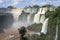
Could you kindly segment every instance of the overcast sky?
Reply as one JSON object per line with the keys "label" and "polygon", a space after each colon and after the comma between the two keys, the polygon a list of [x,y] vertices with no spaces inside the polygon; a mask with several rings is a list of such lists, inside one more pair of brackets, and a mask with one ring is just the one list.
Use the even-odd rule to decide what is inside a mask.
{"label": "overcast sky", "polygon": [[32,5],[30,6],[36,5],[43,6],[41,5],[49,4],[53,5],[58,6],[60,5],[60,1],[58,0],[0,0],[0,9],[2,7],[13,6],[19,8],[21,7],[22,8],[26,6]]}

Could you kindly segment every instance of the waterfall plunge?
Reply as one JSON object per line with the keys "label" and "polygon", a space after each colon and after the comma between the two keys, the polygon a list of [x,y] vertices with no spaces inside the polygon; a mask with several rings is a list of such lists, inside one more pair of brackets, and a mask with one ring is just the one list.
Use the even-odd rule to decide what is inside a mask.
{"label": "waterfall plunge", "polygon": [[40,23],[42,23],[43,24],[45,20],[45,15],[43,14],[40,19]]}
{"label": "waterfall plunge", "polygon": [[45,14],[47,10],[47,8],[42,8],[42,13],[40,14]]}
{"label": "waterfall plunge", "polygon": [[55,40],[59,40],[57,39],[58,37],[58,25],[56,25],[56,33]]}
{"label": "waterfall plunge", "polygon": [[12,13],[14,18],[14,21],[18,21],[19,15],[21,15],[23,9],[12,9]]}
{"label": "waterfall plunge", "polygon": [[38,12],[38,14],[41,14],[42,12],[42,8],[40,8]]}
{"label": "waterfall plunge", "polygon": [[27,20],[28,25],[34,24],[33,23],[35,14],[33,13],[32,15],[32,13],[28,15]]}
{"label": "waterfall plunge", "polygon": [[27,18],[30,13],[27,13],[23,12],[19,17],[19,22],[20,26],[26,26],[27,27],[28,26],[27,21],[28,21]]}
{"label": "waterfall plunge", "polygon": [[31,21],[30,22],[31,18],[31,15],[33,14],[29,14],[27,18],[27,22],[30,23]]}
{"label": "waterfall plunge", "polygon": [[48,21],[49,18],[48,18],[44,21],[41,32],[42,33],[46,34],[47,33]]}
{"label": "waterfall plunge", "polygon": [[[43,23],[45,19],[45,16],[44,15],[46,11],[46,8],[40,8],[37,14],[32,13],[34,14],[21,13],[19,13],[23,11],[22,10],[18,10],[17,8],[17,10],[13,9],[12,11],[14,18],[14,19],[16,22],[12,24],[14,25],[18,25],[22,26],[29,25],[33,23]],[[41,16],[41,20],[40,18],[40,14],[44,14]],[[20,14],[20,20],[18,22],[19,16]]]}
{"label": "waterfall plunge", "polygon": [[39,13],[42,14],[41,18],[40,19],[40,23],[42,23],[43,24],[45,19],[45,15],[44,15],[47,10],[47,8],[41,8]]}
{"label": "waterfall plunge", "polygon": [[42,13],[42,9],[41,7],[36,15],[35,13],[34,19],[34,23],[40,23],[40,14]]}
{"label": "waterfall plunge", "polygon": [[[47,10],[47,8],[40,8],[37,14],[35,14],[34,19],[34,23],[42,23],[43,24],[45,19],[45,15],[44,15]],[[40,19],[40,14],[42,14],[41,18]]]}
{"label": "waterfall plunge", "polygon": [[23,9],[12,9],[12,13],[14,18],[14,22],[12,26],[12,27],[17,28],[19,27],[19,23],[18,18],[19,20],[19,15],[21,15]]}
{"label": "waterfall plunge", "polygon": [[35,14],[34,19],[34,23],[40,23],[40,14]]}

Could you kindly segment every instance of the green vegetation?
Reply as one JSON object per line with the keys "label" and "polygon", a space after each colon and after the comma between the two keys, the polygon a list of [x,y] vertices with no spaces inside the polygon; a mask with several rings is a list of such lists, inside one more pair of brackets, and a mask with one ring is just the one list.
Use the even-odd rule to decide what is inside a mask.
{"label": "green vegetation", "polygon": [[48,7],[48,8],[52,6],[53,5],[47,5],[49,4],[41,6],[44,7]]}
{"label": "green vegetation", "polygon": [[10,9],[16,8],[12,6],[8,6],[7,8],[12,8]]}
{"label": "green vegetation", "polygon": [[27,28],[30,30],[33,31],[39,31],[40,32],[42,25],[43,24],[35,24],[37,23],[33,24]]}
{"label": "green vegetation", "polygon": [[[30,36],[31,39],[29,40],[38,40],[42,39],[41,40],[45,39],[46,40],[54,40],[55,39],[56,31],[56,26],[58,23],[58,39],[56,40],[60,40],[60,6],[56,8],[55,11],[49,11],[49,10],[45,13],[45,17],[48,18],[49,18],[48,25],[48,30],[46,35],[44,36],[46,37],[42,37],[45,35],[40,36],[40,37],[37,35]],[[27,28],[30,30],[36,31],[40,29],[41,29],[42,24],[34,24],[29,27]],[[46,7],[50,7],[50,5],[46,5],[42,7],[48,6]],[[40,38],[40,39],[39,39],[39,38]]]}
{"label": "green vegetation", "polygon": [[58,34],[58,40],[60,40],[59,36],[60,38],[60,7],[58,7],[58,9],[57,7],[55,11],[47,11],[45,15],[47,19],[49,16],[49,21],[48,25],[49,23],[48,28],[48,34],[47,32],[46,40],[54,40],[56,30],[57,20],[58,22],[59,31]]}
{"label": "green vegetation", "polygon": [[35,34],[34,34],[30,36],[29,36],[28,40],[40,40],[40,36]]}

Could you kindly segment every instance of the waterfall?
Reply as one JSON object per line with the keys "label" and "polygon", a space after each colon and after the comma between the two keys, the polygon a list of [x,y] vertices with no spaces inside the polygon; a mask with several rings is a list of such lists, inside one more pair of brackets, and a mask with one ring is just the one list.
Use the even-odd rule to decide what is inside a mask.
{"label": "waterfall", "polygon": [[43,24],[45,19],[45,15],[44,15],[47,10],[47,8],[40,8],[38,12],[38,14],[41,14],[42,15],[40,19],[40,23],[42,23]]}
{"label": "waterfall", "polygon": [[35,13],[34,19],[34,23],[40,23],[40,15],[42,11],[42,9],[41,7],[36,15]]}
{"label": "waterfall", "polygon": [[48,19],[50,18],[48,18],[44,21],[41,32],[42,33],[46,34],[48,25]]}
{"label": "waterfall", "polygon": [[[19,9],[14,9],[12,11],[15,22],[13,24],[13,25],[18,25],[18,26],[27,26],[27,25],[30,25],[34,23],[44,23],[45,17],[44,15],[46,11],[46,8],[40,8],[37,14],[34,13],[26,13],[26,12],[22,12],[22,10]],[[41,18],[40,18],[40,14],[42,14]],[[35,9],[32,9],[33,10],[33,12],[35,11]],[[19,21],[18,21],[19,18]],[[29,9],[30,10],[30,9]],[[30,11],[29,11],[30,12]]]}
{"label": "waterfall", "polygon": [[38,14],[41,14],[42,12],[42,8],[40,8],[38,12]]}
{"label": "waterfall", "polygon": [[19,21],[22,22],[28,23],[27,22],[27,18],[29,14],[30,13],[22,13],[19,17]]}
{"label": "waterfall", "polygon": [[47,8],[43,8],[42,10],[42,14],[45,14],[47,10]]}
{"label": "waterfall", "polygon": [[47,10],[47,8],[40,8],[38,12],[38,14],[45,14]]}
{"label": "waterfall", "polygon": [[23,9],[12,9],[12,13],[11,11],[12,15],[13,13],[14,21],[18,21],[19,15],[21,15]]}
{"label": "waterfall", "polygon": [[42,23],[43,24],[45,19],[45,15],[42,15],[40,19],[40,23]]}
{"label": "waterfall", "polygon": [[30,23],[31,21],[31,15],[33,14],[29,14],[27,18],[27,22]]}
{"label": "waterfall", "polygon": [[22,12],[22,13],[19,17],[19,22],[20,26],[27,26],[28,25],[27,22],[27,18],[30,13]]}
{"label": "waterfall", "polygon": [[19,20],[19,15],[21,15],[21,14],[23,10],[24,9],[12,9],[12,13],[14,18],[14,23],[13,21],[12,27],[16,28],[19,27],[19,23],[18,18]]}
{"label": "waterfall", "polygon": [[30,34],[31,35],[35,34],[40,35],[40,32],[37,32],[31,31]]}
{"label": "waterfall", "polygon": [[31,16],[31,21],[33,24],[35,14],[34,12]]}
{"label": "waterfall", "polygon": [[34,23],[40,23],[40,14],[35,14],[34,19]]}
{"label": "waterfall", "polygon": [[58,37],[58,25],[56,25],[56,33],[55,40],[59,40],[57,39]]}
{"label": "waterfall", "polygon": [[32,13],[28,15],[27,20],[27,24],[29,25],[33,24],[35,13]]}

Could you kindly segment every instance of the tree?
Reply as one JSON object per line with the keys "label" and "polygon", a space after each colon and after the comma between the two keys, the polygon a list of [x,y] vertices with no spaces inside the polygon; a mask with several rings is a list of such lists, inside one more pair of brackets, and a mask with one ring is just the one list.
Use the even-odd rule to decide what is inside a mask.
{"label": "tree", "polygon": [[41,6],[43,7],[51,7],[53,5],[51,5],[46,4],[46,5]]}
{"label": "tree", "polygon": [[11,9],[16,7],[10,6],[6,7],[8,8],[12,8]]}
{"label": "tree", "polygon": [[37,5],[32,6],[35,8],[39,8],[41,6]]}

